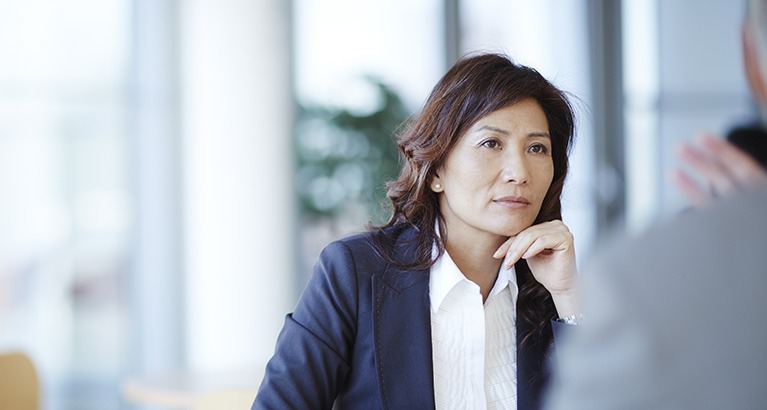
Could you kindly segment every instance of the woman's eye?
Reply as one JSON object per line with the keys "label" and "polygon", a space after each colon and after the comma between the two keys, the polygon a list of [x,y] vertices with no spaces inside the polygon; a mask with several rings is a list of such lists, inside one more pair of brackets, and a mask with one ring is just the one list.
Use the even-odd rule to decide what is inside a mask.
{"label": "woman's eye", "polygon": [[528,149],[532,153],[547,153],[549,148],[542,144],[535,144]]}
{"label": "woman's eye", "polygon": [[487,140],[483,142],[482,142],[481,146],[482,146],[493,149],[498,148],[500,147],[500,143],[496,140]]}

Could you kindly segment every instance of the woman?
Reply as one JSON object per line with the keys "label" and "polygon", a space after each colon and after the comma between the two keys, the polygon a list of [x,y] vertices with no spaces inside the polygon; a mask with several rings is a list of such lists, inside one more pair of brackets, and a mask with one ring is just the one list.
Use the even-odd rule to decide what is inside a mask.
{"label": "woman", "polygon": [[253,409],[322,408],[519,408],[539,408],[540,394],[547,379],[545,355],[553,339],[552,322],[578,320],[575,293],[576,272],[573,238],[561,220],[560,197],[568,166],[567,155],[573,139],[573,113],[565,96],[533,69],[514,64],[502,55],[486,54],[461,59],[436,85],[422,110],[398,141],[404,164],[399,178],[388,185],[393,214],[386,226],[334,242],[324,249],[294,312],[288,315],[254,404]]}

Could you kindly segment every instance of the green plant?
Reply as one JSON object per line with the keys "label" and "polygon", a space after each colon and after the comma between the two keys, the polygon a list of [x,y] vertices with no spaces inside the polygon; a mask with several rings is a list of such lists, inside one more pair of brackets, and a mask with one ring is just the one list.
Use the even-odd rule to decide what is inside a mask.
{"label": "green plant", "polygon": [[399,154],[394,140],[397,129],[407,120],[408,112],[399,96],[388,86],[379,80],[368,77],[367,81],[377,90],[379,102],[378,107],[368,112],[360,114],[345,108],[313,107],[300,107],[297,130],[296,150],[297,160],[297,184],[302,213],[310,217],[324,217],[338,214],[351,204],[360,204],[366,208],[369,219],[374,223],[382,223],[387,215],[385,182],[397,176],[399,169]]}

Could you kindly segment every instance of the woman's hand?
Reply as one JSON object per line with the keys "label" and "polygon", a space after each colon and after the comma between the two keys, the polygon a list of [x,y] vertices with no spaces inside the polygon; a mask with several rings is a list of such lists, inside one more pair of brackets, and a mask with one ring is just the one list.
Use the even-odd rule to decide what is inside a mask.
{"label": "woman's hand", "polygon": [[578,281],[573,235],[562,221],[555,220],[532,226],[511,237],[499,247],[493,256],[498,259],[503,258],[504,267],[509,268],[520,259],[526,259],[535,279],[543,285],[551,294],[560,317],[578,313],[576,289]]}
{"label": "woman's hand", "polygon": [[678,151],[678,156],[697,173],[710,188],[706,189],[696,182],[692,177],[680,170],[676,171],[672,176],[672,181],[695,206],[702,206],[708,204],[716,198],[730,195],[759,184],[767,184],[767,172],[749,155],[724,139],[708,134],[704,134],[699,137],[697,144],[683,144]]}

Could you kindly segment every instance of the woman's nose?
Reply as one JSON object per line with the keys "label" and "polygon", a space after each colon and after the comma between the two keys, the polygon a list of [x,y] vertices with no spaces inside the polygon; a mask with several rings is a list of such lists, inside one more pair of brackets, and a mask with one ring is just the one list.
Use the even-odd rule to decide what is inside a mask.
{"label": "woman's nose", "polygon": [[502,172],[503,181],[518,184],[524,184],[528,182],[529,176],[529,167],[523,156],[517,155],[508,155],[505,159]]}

